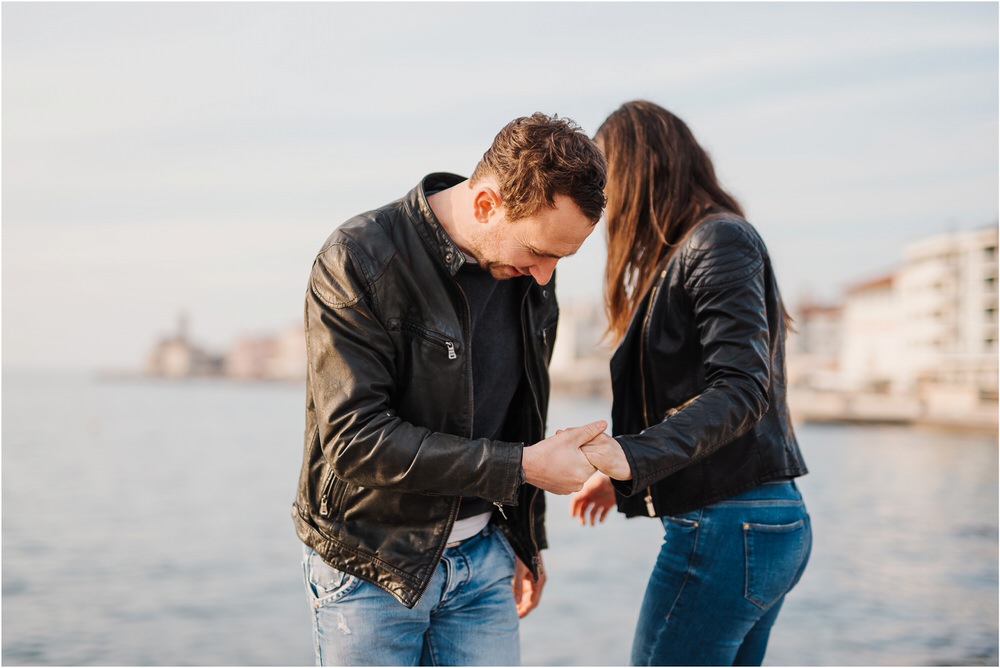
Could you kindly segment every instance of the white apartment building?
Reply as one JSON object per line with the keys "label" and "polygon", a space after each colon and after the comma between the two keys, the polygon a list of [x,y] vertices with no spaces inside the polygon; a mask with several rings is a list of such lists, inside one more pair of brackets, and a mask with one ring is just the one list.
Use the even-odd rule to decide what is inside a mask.
{"label": "white apartment building", "polygon": [[898,285],[896,276],[889,274],[853,286],[846,291],[842,317],[842,339],[839,360],[840,377],[844,388],[855,391],[867,391],[885,394],[898,389],[897,380],[899,374],[909,363],[904,347],[900,345],[901,321],[900,305],[896,297]]}
{"label": "white apartment building", "polygon": [[794,405],[803,419],[839,419],[871,421],[917,422],[968,428],[995,428],[998,417],[998,227],[994,227],[940,234],[921,239],[903,247],[903,262],[897,270],[848,288],[838,306],[812,304],[807,300],[796,312],[796,332],[789,339],[788,369],[790,388],[797,394]]}
{"label": "white apartment building", "polygon": [[844,296],[836,376],[842,391],[864,400],[860,402],[870,406],[880,396],[906,402],[910,408],[896,410],[901,414],[911,410],[915,419],[949,424],[973,423],[984,424],[996,421],[998,376],[997,313],[997,253],[998,229],[990,228],[934,235],[904,246],[904,262],[894,273],[851,287]]}
{"label": "white apartment building", "polygon": [[827,389],[838,389],[842,383],[839,373],[839,358],[842,345],[843,307],[839,304],[820,303],[807,298],[798,304],[793,314],[793,323],[788,335],[786,363],[788,384]]}
{"label": "white apartment building", "polygon": [[997,320],[998,229],[993,227],[971,231],[936,235],[904,247],[904,263],[898,274],[897,298],[901,315],[900,343],[905,351],[907,363],[896,375],[895,382],[900,389],[919,392],[926,387],[963,387],[982,395],[984,399],[996,398],[998,369]]}

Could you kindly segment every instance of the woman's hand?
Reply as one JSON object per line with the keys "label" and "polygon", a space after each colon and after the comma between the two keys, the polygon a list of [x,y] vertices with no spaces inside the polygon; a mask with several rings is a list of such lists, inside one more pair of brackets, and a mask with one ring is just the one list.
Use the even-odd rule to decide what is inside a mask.
{"label": "woman's hand", "polygon": [[580,448],[594,468],[616,480],[630,480],[632,476],[630,465],[620,444],[614,439],[605,433],[601,433]]}
{"label": "woman's hand", "polygon": [[570,514],[579,519],[581,525],[586,525],[588,517],[591,527],[597,522],[603,522],[611,508],[615,507],[616,501],[614,489],[610,477],[598,471],[585,483],[581,491],[572,496],[570,506]]}

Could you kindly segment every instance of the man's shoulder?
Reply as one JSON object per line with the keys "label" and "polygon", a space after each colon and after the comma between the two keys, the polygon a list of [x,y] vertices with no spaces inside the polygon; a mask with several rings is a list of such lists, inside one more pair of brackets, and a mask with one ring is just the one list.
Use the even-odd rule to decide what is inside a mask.
{"label": "man's shoulder", "polygon": [[339,306],[355,303],[383,272],[397,252],[396,230],[399,226],[400,204],[398,200],[384,206],[352,217],[337,227],[326,240],[315,258],[311,279],[313,289],[329,303]]}
{"label": "man's shoulder", "polygon": [[406,236],[413,225],[407,220],[408,212],[403,197],[378,208],[353,216],[338,226],[325,241],[316,258],[318,263],[342,261],[346,252],[364,267],[365,273],[371,276],[379,274],[398,252],[401,236]]}
{"label": "man's shoulder", "polygon": [[333,231],[324,243],[318,255],[322,257],[329,254],[336,255],[336,247],[340,246],[345,247],[354,254],[377,262],[380,258],[386,260],[386,254],[390,257],[395,247],[394,229],[398,224],[401,213],[401,202],[398,200],[384,206],[354,216],[344,222]]}

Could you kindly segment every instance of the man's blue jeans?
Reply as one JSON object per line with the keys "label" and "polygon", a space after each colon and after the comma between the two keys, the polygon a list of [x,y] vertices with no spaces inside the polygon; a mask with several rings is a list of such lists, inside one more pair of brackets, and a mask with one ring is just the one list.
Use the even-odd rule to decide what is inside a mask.
{"label": "man's blue jeans", "polygon": [[726,500],[680,515],[661,518],[666,532],[642,605],[632,649],[631,665],[760,665],[764,657],[769,635],[785,597],[803,573],[811,551],[812,539],[810,520],[797,487],[791,480],[765,484]]}
{"label": "man's blue jeans", "polygon": [[318,665],[520,665],[519,622],[512,590],[515,556],[501,531],[489,525],[484,531],[454,547],[447,548],[426,592],[413,609],[408,609],[391,595],[375,585],[330,567],[313,550],[306,548],[304,555],[304,576],[313,614],[314,640]]}

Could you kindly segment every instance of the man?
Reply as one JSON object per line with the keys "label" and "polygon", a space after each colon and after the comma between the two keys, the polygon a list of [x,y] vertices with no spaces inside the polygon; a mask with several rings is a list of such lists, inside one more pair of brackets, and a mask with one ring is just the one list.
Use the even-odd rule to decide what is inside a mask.
{"label": "man", "polygon": [[313,612],[316,655],[320,664],[457,665],[519,663],[518,620],[536,606],[545,580],[540,551],[545,546],[543,489],[564,495],[579,490],[594,470],[579,447],[604,431],[603,421],[569,429],[543,440],[549,391],[548,366],[559,314],[552,279],[557,261],[577,251],[603,213],[606,167],[598,147],[571,121],[538,114],[514,120],[499,133],[470,178],[441,173],[429,175],[402,199],[347,221],[332,234],[314,262],[307,293],[305,319],[309,364],[304,458],[293,515],[298,536],[306,544],[304,570]]}

